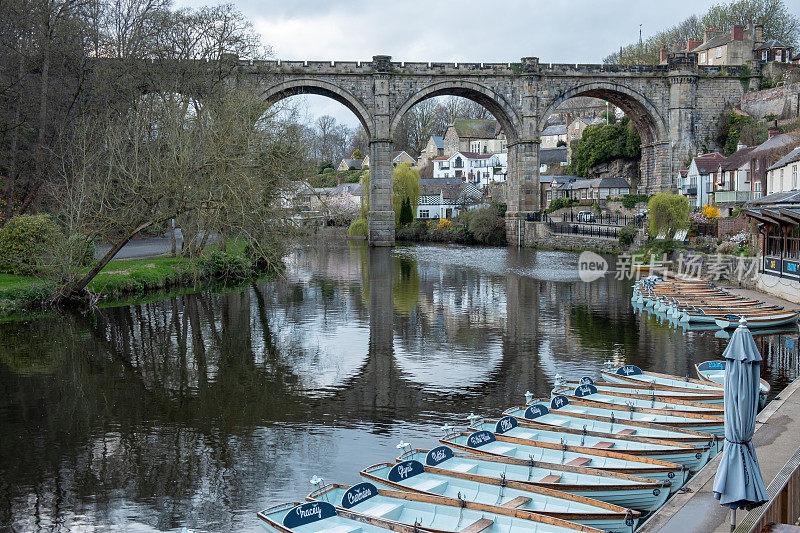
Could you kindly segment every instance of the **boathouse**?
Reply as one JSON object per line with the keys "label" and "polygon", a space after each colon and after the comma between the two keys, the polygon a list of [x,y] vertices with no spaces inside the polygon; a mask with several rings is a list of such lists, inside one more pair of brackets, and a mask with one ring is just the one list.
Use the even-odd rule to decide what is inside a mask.
{"label": "boathouse", "polygon": [[792,190],[773,193],[747,203],[743,213],[757,223],[761,263],[757,283],[758,288],[790,300],[800,302],[800,191]]}

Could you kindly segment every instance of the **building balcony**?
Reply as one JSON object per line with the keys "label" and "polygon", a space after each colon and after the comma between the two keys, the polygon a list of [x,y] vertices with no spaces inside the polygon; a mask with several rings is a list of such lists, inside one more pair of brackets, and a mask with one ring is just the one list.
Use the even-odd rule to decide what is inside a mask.
{"label": "building balcony", "polygon": [[718,204],[731,203],[744,203],[753,199],[761,197],[760,191],[746,191],[719,191],[714,193],[714,202]]}

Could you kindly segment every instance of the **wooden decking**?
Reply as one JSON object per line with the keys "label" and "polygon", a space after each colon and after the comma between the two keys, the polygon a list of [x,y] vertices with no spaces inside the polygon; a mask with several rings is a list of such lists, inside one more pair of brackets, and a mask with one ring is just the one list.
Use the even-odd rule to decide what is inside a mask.
{"label": "wooden decking", "polygon": [[[800,377],[782,391],[758,416],[753,442],[765,482],[773,501],[749,513],[737,511],[737,533],[760,532],[761,524],[771,521],[782,521],[780,513],[788,515],[796,512],[787,501],[793,499],[797,506],[800,477],[796,467],[800,462],[800,440]],[[686,484],[687,492],[678,492],[658,511],[653,514],[636,532],[647,533],[680,531],[684,533],[728,533],[730,529],[730,510],[720,505],[713,495],[713,482],[722,454],[719,454]],[[764,511],[770,519],[761,522],[761,515]],[[794,491],[791,495],[785,490],[780,489],[785,486]],[[798,520],[796,515],[790,522]]]}

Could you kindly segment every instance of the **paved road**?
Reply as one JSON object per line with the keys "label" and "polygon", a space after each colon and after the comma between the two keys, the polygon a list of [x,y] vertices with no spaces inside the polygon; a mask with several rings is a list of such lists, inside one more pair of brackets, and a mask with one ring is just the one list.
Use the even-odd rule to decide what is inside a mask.
{"label": "paved road", "polygon": [[[118,259],[144,257],[171,253],[171,240],[167,232],[163,236],[155,237],[148,237],[131,241],[126,244],[114,257]],[[110,244],[97,244],[94,255],[98,258],[103,256],[110,248]],[[177,249],[180,250],[183,239],[180,229],[175,229],[176,233]]]}

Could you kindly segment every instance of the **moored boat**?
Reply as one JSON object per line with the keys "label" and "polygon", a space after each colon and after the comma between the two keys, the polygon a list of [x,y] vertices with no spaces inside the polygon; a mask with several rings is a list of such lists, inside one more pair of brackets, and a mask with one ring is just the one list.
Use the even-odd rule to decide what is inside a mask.
{"label": "moored boat", "polygon": [[553,390],[553,396],[562,395],[586,403],[592,404],[599,407],[612,408],[621,402],[630,409],[635,409],[645,412],[659,414],[671,414],[676,413],[686,415],[695,415],[699,414],[722,417],[724,409],[722,405],[718,405],[680,400],[661,401],[654,395],[649,395],[645,397],[637,397],[631,394],[625,397],[599,392],[595,386],[589,383],[577,386],[573,391],[566,386]]}
{"label": "moored boat", "polygon": [[[416,526],[423,530],[448,532],[477,531],[488,533],[513,533],[527,531],[553,532],[570,531],[601,531],[596,526],[578,527],[578,522],[572,522],[550,515],[543,515],[511,506],[507,507],[472,502],[463,495],[448,497],[426,493],[380,489],[368,481],[352,486],[329,484],[311,492],[306,499],[310,501],[325,501],[335,506],[338,512],[345,510],[368,517],[390,520],[407,525]],[[632,532],[638,513],[632,511],[627,515],[628,525],[624,514],[613,521],[607,520],[603,522],[604,530],[619,532]],[[579,513],[569,513],[577,517]]]}
{"label": "moored boat", "polygon": [[[724,385],[725,366],[726,360],[715,360],[713,361],[706,361],[699,364],[695,364],[695,369],[700,379],[714,383]],[[761,378],[759,389],[759,408],[763,408],[766,404],[771,387],[767,381]]]}
{"label": "moored boat", "polygon": [[797,323],[798,321],[798,312],[786,311],[788,312],[775,312],[758,314],[754,314],[746,312],[738,313],[731,313],[715,318],[715,322],[717,326],[723,329],[728,329],[737,327],[742,318],[747,319],[747,328],[761,328],[774,327]]}
{"label": "moored boat", "polygon": [[626,438],[639,441],[656,442],[675,442],[686,445],[701,448],[709,447],[712,456],[721,451],[721,444],[718,436],[708,433],[672,426],[667,426],[647,421],[622,419],[606,411],[598,410],[598,414],[588,414],[586,409],[580,408],[571,413],[568,403],[556,409],[550,409],[550,402],[531,402],[531,398],[526,395],[529,404],[510,408],[503,412],[504,415],[513,416],[528,426],[545,428],[573,434],[590,434],[600,437]]}
{"label": "moored boat", "polygon": [[647,457],[630,455],[607,450],[538,441],[533,442],[495,434],[488,431],[450,433],[439,441],[452,448],[480,455],[496,455],[524,461],[530,460],[577,467],[587,467],[595,470],[627,474],[672,483],[672,490],[677,490],[688,479],[689,471],[682,465]]}
{"label": "moored boat", "polygon": [[[551,411],[558,410],[559,414],[582,418],[596,418],[611,422],[634,423],[646,423],[661,427],[667,426],[694,430],[722,437],[724,433],[723,418],[706,415],[676,413],[672,414],[654,413],[645,412],[638,408],[624,405],[612,407],[604,404],[585,402],[578,398],[569,398],[562,395],[551,398],[549,402]],[[542,400],[534,400],[538,402]]]}
{"label": "moored boat", "polygon": [[[424,464],[423,471],[405,469],[405,476],[400,477],[397,468],[389,479],[394,467],[400,463],[380,463],[366,468],[360,473],[363,477],[382,486],[413,493],[435,495],[459,499],[474,503],[532,512],[613,531],[622,530],[626,527],[635,525],[640,513],[630,508],[617,505],[593,498],[531,484],[480,475],[460,474],[454,472],[450,475],[432,472],[447,472],[447,470]],[[429,457],[450,458],[454,456],[452,450],[442,446],[423,454],[426,464]],[[641,490],[652,497],[652,488]]]}
{"label": "moored boat", "polygon": [[556,376],[556,387],[560,385],[573,388],[587,383],[595,386],[600,393],[625,397],[632,395],[637,398],[650,398],[654,396],[658,400],[668,402],[675,400],[680,400],[717,405],[723,405],[724,396],[723,391],[703,390],[696,390],[651,384],[647,387],[643,384],[604,382],[597,382],[588,377],[584,377],[579,380],[569,380],[563,379],[559,381],[559,376]]}
{"label": "moored boat", "polygon": [[[687,377],[684,378],[668,374],[652,372],[645,372],[635,365],[625,365],[614,370],[601,370],[601,374],[607,381],[621,383],[645,384],[646,386],[652,383],[656,385],[660,385],[688,389],[695,389],[717,391],[724,390],[721,385]],[[606,366],[610,365],[607,361]]]}
{"label": "moored boat", "polygon": [[[397,458],[399,462],[414,460],[425,463],[425,472],[458,479],[474,481],[484,484],[525,490],[529,487],[551,489],[602,501],[623,507],[646,511],[653,510],[664,503],[670,492],[671,483],[635,476],[591,469],[490,455],[479,456],[454,451],[444,445],[431,450],[409,450]],[[362,476],[382,484],[392,466],[385,466],[376,465],[362,471]],[[405,489],[438,491],[438,485],[432,481],[407,483],[403,481]],[[444,449],[450,453],[440,453]],[[440,478],[438,483],[445,483]]]}
{"label": "moored boat", "polygon": [[506,416],[498,420],[482,420],[474,423],[468,428],[472,431],[485,431],[494,432],[496,436],[503,435],[511,441],[539,447],[544,445],[555,446],[571,446],[575,449],[584,448],[613,451],[624,454],[651,458],[682,465],[693,472],[705,465],[709,457],[709,447],[699,448],[680,444],[676,442],[668,443],[637,442],[613,437],[598,437],[586,434],[579,435],[550,430],[544,430],[520,424],[515,417]]}

